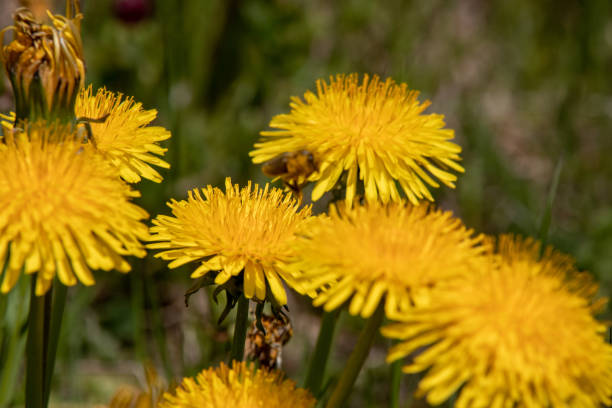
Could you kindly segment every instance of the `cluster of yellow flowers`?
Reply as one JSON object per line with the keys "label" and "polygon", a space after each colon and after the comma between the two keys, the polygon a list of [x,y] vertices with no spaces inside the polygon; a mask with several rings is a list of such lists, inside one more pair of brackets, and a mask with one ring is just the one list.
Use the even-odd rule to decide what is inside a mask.
{"label": "cluster of yellow flowers", "polygon": [[[279,189],[252,190],[251,184],[241,191],[228,180],[225,194],[208,186],[203,200],[196,190],[187,201],[170,203],[174,217],[159,216],[155,222],[152,248],[167,249],[156,256],[172,261],[171,267],[194,261],[202,262],[191,277],[217,271],[216,284],[241,273],[246,297],[264,300],[268,288],[279,305],[288,299],[279,286],[279,276],[291,287],[314,298],[312,302],[330,312],[348,302],[349,313],[367,318],[383,303],[386,317],[394,323],[382,328],[383,335],[402,341],[389,351],[388,362],[408,356],[407,374],[428,370],[417,392],[431,404],[440,404],[457,392],[456,407],[569,406],[593,407],[612,402],[612,347],[604,341],[605,325],[593,317],[603,303],[595,298],[597,287],[587,273],[577,271],[571,259],[547,247],[542,256],[539,242],[506,235],[495,238],[477,234],[448,212],[419,202],[419,198],[434,200],[424,183],[438,188],[435,178],[452,188],[456,178],[450,171],[464,171],[458,163],[460,147],[452,143],[453,131],[444,128],[443,116],[422,114],[428,103],[420,104],[406,85],[365,75],[360,84],[357,75],[340,75],[317,83],[317,94],[310,92],[292,100],[290,113],[276,116],[269,125],[280,130],[262,132],[263,139],[252,153],[254,163],[263,163],[267,174],[283,179],[289,190],[300,189],[310,182],[316,183],[310,197],[315,201],[331,190],[346,199],[329,205],[329,213],[309,217],[309,207],[290,204],[288,196],[282,202]],[[170,398],[177,406],[188,406],[186,392]],[[398,183],[408,200],[400,198]]]}
{"label": "cluster of yellow flowers", "polygon": [[[374,76],[341,75],[317,82],[317,91],[291,100],[291,113],[275,116],[250,155],[254,163],[261,164],[266,174],[283,180],[286,190],[249,183],[242,188],[227,178],[224,191],[212,186],[191,191],[186,200],[168,202],[172,215],[159,215],[149,230],[142,221],[149,215],[130,200],[140,194],[129,186],[145,178],[159,183],[163,177],[151,166],[170,167],[160,157],[166,150],[157,144],[171,136],[166,129],[149,125],[157,115],[130,99],[103,89],[85,88],[78,14],[52,17],[51,26],[36,22],[26,9],[16,12],[13,41],[2,49],[2,59],[16,92],[16,113],[2,116],[3,139],[0,145],[0,264],[5,268],[0,291],[8,293],[22,273],[36,276],[35,295],[45,295],[56,277],[63,285],[94,284],[93,269],[130,271],[124,256],[146,256],[143,241],[173,268],[195,262],[192,278],[209,277],[211,283],[239,289],[238,296],[278,308],[288,304],[286,286],[313,298],[313,304],[330,312],[347,304],[349,313],[370,319],[379,309],[392,323],[382,328],[382,335],[401,341],[388,352],[388,362],[408,357],[405,373],[426,372],[417,392],[431,404],[440,404],[456,393],[456,406],[594,407],[612,403],[612,346],[604,342],[605,325],[594,317],[604,303],[596,297],[597,286],[586,273],[577,270],[572,259],[532,240],[509,236],[489,237],[467,228],[460,219],[422,200],[434,201],[429,187],[455,186],[457,172],[464,172],[452,130],[444,128],[443,115],[423,114],[430,102],[421,103],[407,85]],[[159,407],[314,407],[315,398],[279,373],[237,363],[207,370],[160,397]],[[310,200],[328,199],[328,212],[312,216],[312,206],[302,204],[304,188],[311,183]]]}
{"label": "cluster of yellow flowers", "polygon": [[14,26],[7,27],[14,32],[14,40],[4,47],[0,55],[15,92],[17,111],[0,117],[3,133],[0,149],[0,199],[4,209],[0,218],[0,263],[5,269],[0,290],[5,294],[15,285],[22,271],[26,274],[36,274],[36,296],[45,295],[56,275],[64,285],[74,285],[78,280],[86,285],[95,284],[91,269],[130,271],[130,264],[121,257],[128,255],[143,257],[147,254],[141,241],[148,239],[148,228],[142,221],[148,217],[148,213],[130,201],[141,194],[129,185],[145,178],[158,182],[163,178],[149,165],[167,168],[168,164],[159,158],[166,151],[157,143],[170,137],[170,132],[160,127],[148,126],[156,116],[156,110],[144,110],[141,105],[103,89],[92,95],[91,87],[83,90],[84,68],[79,26],[81,15],[77,8],[72,16],[51,15],[51,25],[37,22],[28,9],[17,9]]}

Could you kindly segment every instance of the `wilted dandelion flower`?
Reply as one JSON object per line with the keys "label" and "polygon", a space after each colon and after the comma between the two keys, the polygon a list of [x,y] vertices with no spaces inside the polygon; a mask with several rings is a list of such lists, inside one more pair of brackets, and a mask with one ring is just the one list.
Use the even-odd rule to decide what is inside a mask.
{"label": "wilted dandelion flower", "polygon": [[162,127],[156,126],[148,126],[157,116],[157,110],[144,110],[141,103],[137,103],[131,98],[125,98],[122,94],[117,94],[100,88],[94,96],[91,86],[79,93],[76,103],[75,110],[77,118],[90,118],[95,120],[88,121],[91,128],[93,139],[92,143],[97,151],[107,158],[113,165],[119,169],[121,177],[129,183],[135,183],[140,181],[141,177],[156,182],[162,182],[162,176],[149,165],[153,165],[163,168],[170,168],[169,164],[158,157],[164,154],[168,150],[158,145],[159,142],[170,138],[170,132]]}
{"label": "wilted dandelion flower", "polygon": [[195,378],[185,378],[174,394],[166,393],[159,407],[164,408],[224,408],[228,407],[237,408],[279,408],[283,407],[300,408],[310,408],[315,406],[316,401],[307,390],[296,387],[293,381],[286,379],[280,371],[269,371],[265,369],[255,370],[254,365],[248,366],[245,362],[239,363],[234,361],[231,369],[222,363],[218,368],[211,368],[200,373]]}
{"label": "wilted dandelion flower", "polygon": [[401,322],[382,329],[383,335],[404,341],[390,350],[387,360],[394,361],[424,348],[403,371],[413,373],[429,369],[419,386],[418,393],[433,405],[439,404],[458,391],[455,407],[568,407],[597,407],[612,403],[612,346],[604,341],[605,326],[593,318],[593,296],[596,286],[573,268],[555,269],[559,265],[567,265],[564,256],[549,250],[540,262],[533,256],[536,245],[531,241],[514,240],[510,237],[501,237],[500,256],[491,256],[489,266],[462,279],[439,287],[433,292],[431,306],[412,310],[400,318]]}
{"label": "wilted dandelion flower", "polygon": [[168,202],[174,216],[160,215],[153,221],[154,225],[151,229],[152,241],[160,241],[147,246],[152,249],[165,249],[155,256],[172,261],[168,267],[175,268],[193,261],[200,264],[191,275],[192,278],[199,278],[211,272],[219,271],[215,278],[215,283],[220,285],[235,277],[242,276],[244,293],[247,298],[255,297],[262,301],[266,299],[266,287],[269,287],[273,299],[280,305],[286,304],[286,295],[282,280],[291,284],[291,277],[279,269],[278,265],[288,259],[295,236],[295,230],[302,225],[310,214],[310,207],[299,208],[299,203],[290,196],[275,188],[254,186],[249,182],[247,186],[241,189],[228,178],[225,184],[226,192],[209,186],[201,191],[197,189],[189,192],[188,200]]}
{"label": "wilted dandelion flower", "polygon": [[2,211],[0,218],[0,265],[4,265],[5,270],[1,288],[3,294],[13,287],[21,273],[37,274],[36,295],[44,295],[55,276],[65,285],[74,285],[78,280],[87,286],[95,283],[90,269],[129,271],[131,266],[121,257],[125,255],[145,256],[145,251],[138,239],[146,239],[148,235],[147,227],[140,221],[149,215],[129,200],[139,195],[118,178],[116,173],[97,156],[88,154],[69,132],[61,133],[61,127],[39,127],[31,126],[26,133],[7,132],[5,144],[0,145],[0,204]]}
{"label": "wilted dandelion flower", "polygon": [[14,24],[0,31],[0,47],[6,31],[13,31],[14,39],[0,50],[0,57],[13,87],[17,117],[18,120],[28,120],[32,122],[41,119],[67,121],[72,120],[76,95],[83,83],[85,74],[85,66],[83,58],[83,49],[80,34],[80,21],[82,17],[79,11],[78,2],[70,1],[66,16],[49,14],[51,24],[39,22],[27,8],[19,8],[14,15]]}
{"label": "wilted dandelion flower", "polygon": [[323,215],[314,218],[299,233],[300,238],[295,243],[295,257],[287,267],[305,291],[316,291],[314,306],[322,306],[328,311],[335,309],[351,298],[349,312],[367,318],[372,314],[380,302],[384,300],[387,317],[414,304],[427,304],[429,290],[439,283],[471,272],[482,259],[484,248],[481,244],[483,236],[476,236],[449,212],[436,210],[427,205],[415,206],[402,202],[387,204],[371,204],[347,209],[342,205],[331,207],[329,216]]}
{"label": "wilted dandelion flower", "polygon": [[417,99],[418,92],[409,90],[404,82],[399,85],[389,78],[382,82],[377,76],[364,75],[361,84],[357,74],[331,76],[329,84],[322,80],[317,81],[317,93],[306,92],[303,100],[296,97],[291,98],[291,113],[274,116],[269,125],[276,130],[260,132],[264,139],[255,144],[255,150],[250,153],[254,163],[263,163],[295,152],[309,152],[312,156],[318,171],[308,175],[308,180],[317,182],[312,192],[312,199],[317,200],[327,191],[331,190],[344,172],[346,176],[346,203],[351,205],[356,194],[358,180],[363,180],[367,202],[372,202],[378,199],[385,203],[391,200],[398,201],[400,197],[396,185],[397,181],[411,202],[415,204],[422,198],[434,201],[427,186],[439,187],[437,180],[452,188],[457,177],[450,170],[464,172],[463,168],[458,164],[461,147],[449,141],[454,138],[454,130],[444,129],[443,115],[422,113],[429,105],[429,101],[420,104]]}

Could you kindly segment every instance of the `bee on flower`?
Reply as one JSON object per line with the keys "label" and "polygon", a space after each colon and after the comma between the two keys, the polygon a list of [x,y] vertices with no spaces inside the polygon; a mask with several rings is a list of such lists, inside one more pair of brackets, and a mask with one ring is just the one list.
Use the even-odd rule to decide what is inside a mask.
{"label": "bee on flower", "polygon": [[[377,76],[364,75],[360,83],[358,74],[345,75],[341,74],[327,81],[318,80],[316,93],[309,91],[304,94],[304,99],[291,98],[291,113],[276,115],[270,122],[272,130],[260,132],[262,139],[255,144],[255,149],[249,153],[255,164],[263,164],[263,172],[272,177],[280,176],[291,189],[300,189],[309,182],[316,182],[312,192],[312,200],[316,201],[326,192],[334,188],[341,178],[346,188],[345,202],[351,206],[354,198],[362,187],[368,202],[379,200],[385,203],[400,200],[399,185],[407,198],[416,205],[422,199],[434,200],[427,186],[436,188],[443,184],[453,189],[457,176],[452,172],[464,172],[463,167],[459,164],[461,147],[450,141],[454,138],[453,130],[444,128],[443,115],[423,113],[429,105],[428,101],[421,103],[417,100],[418,92],[409,90],[406,84],[397,84],[391,79],[382,80]],[[304,155],[307,166],[299,166],[299,172],[291,172],[286,162]],[[272,171],[278,167],[284,171]]]}
{"label": "bee on flower", "polygon": [[284,182],[285,186],[291,190],[301,201],[302,195],[302,188],[308,183],[309,179],[316,171],[316,165],[312,153],[305,150],[295,152],[291,152],[285,153],[262,164],[262,172],[269,177],[271,177],[275,180],[280,179]]}

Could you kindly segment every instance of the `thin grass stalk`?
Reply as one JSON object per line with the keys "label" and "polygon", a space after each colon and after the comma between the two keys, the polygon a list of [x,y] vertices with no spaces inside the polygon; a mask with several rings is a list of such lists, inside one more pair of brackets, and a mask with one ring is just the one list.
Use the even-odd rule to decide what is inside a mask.
{"label": "thin grass stalk", "polygon": [[384,302],[380,302],[379,306],[371,317],[367,320],[366,325],[362,331],[354,348],[347,362],[339,380],[326,406],[328,408],[341,408],[345,404],[362,367],[368,356],[371,346],[382,323],[384,318]]}
{"label": "thin grass stalk", "polygon": [[169,379],[174,378],[174,372],[169,360],[167,349],[167,345],[163,321],[161,314],[157,289],[154,278],[152,279],[147,268],[147,264],[145,263],[142,271],[145,282],[146,293],[152,309],[151,317],[152,321],[151,321],[154,338],[160,355],[166,376]]}
{"label": "thin grass stalk", "polygon": [[183,151],[181,122],[179,109],[169,98],[173,93],[173,87],[184,78],[184,64],[185,58],[183,46],[185,36],[183,34],[181,21],[183,21],[184,2],[171,2],[161,1],[160,6],[160,26],[162,27],[160,40],[163,45],[164,55],[163,64],[165,84],[165,113],[168,115],[172,137],[169,141],[169,156],[173,171],[169,172],[166,184],[167,188],[172,191],[177,181],[182,176],[186,160],[181,160]]}
{"label": "thin grass stalk", "polygon": [[340,308],[333,311],[324,313],[321,323],[320,329],[315,347],[308,369],[304,384],[304,388],[308,389],[313,395],[318,396],[320,392],[321,385],[325,377],[325,373],[335,334],[338,319],[340,312]]}
{"label": "thin grass stalk", "polygon": [[552,210],[557,191],[561,173],[563,166],[563,157],[560,157],[556,165],[547,198],[546,204],[540,225],[538,237],[541,243],[541,251],[540,255],[542,255],[548,240],[548,235],[552,219]]}
{"label": "thin grass stalk", "polygon": [[233,360],[238,361],[242,361],[244,357],[245,343],[248,324],[249,300],[242,293],[238,301],[238,305],[235,323],[234,333],[230,357],[230,362]]}

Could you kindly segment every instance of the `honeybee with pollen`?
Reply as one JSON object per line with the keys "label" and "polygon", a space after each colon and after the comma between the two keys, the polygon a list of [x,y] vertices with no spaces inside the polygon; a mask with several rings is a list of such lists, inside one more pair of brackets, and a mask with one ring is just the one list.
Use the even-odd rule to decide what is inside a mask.
{"label": "honeybee with pollen", "polygon": [[302,198],[302,188],[308,183],[308,179],[310,175],[317,171],[317,168],[313,154],[307,150],[300,150],[293,152],[286,152],[262,164],[262,172],[266,175],[275,179],[273,180],[281,179],[288,188],[301,200]]}

